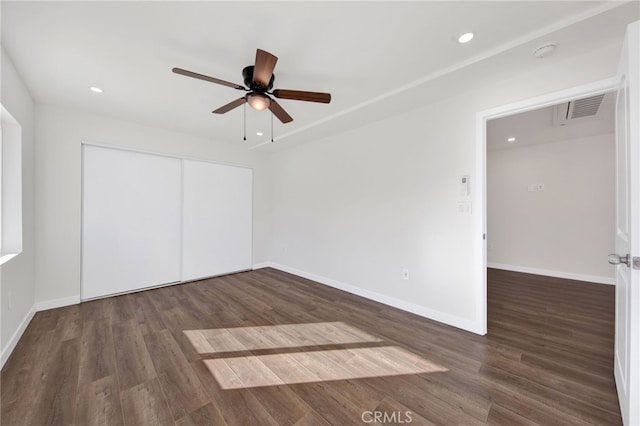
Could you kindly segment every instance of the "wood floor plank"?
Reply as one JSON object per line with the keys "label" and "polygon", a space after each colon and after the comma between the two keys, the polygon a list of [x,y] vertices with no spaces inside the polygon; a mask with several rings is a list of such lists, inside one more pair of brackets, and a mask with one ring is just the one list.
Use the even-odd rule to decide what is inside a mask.
{"label": "wood floor plank", "polygon": [[261,419],[272,424],[276,424],[269,413],[260,403],[256,401],[254,396],[242,389],[223,390],[203,361],[196,361],[191,364],[194,371],[195,371],[209,395],[211,400],[222,414],[227,424],[232,425],[244,425],[261,424]]}
{"label": "wood floor plank", "polygon": [[113,305],[112,318],[113,323],[119,322],[123,322],[135,319],[136,315],[133,304],[134,295],[130,294],[126,294],[115,297]]}
{"label": "wood floor plank", "polygon": [[51,344],[54,334],[53,330],[46,331],[38,328],[40,324],[36,323],[36,328],[27,331],[16,347],[15,351],[2,369],[1,387],[2,391],[0,419],[10,425],[26,423],[32,413],[35,398],[42,389],[42,378],[47,374],[50,367],[48,360],[51,353]]}
{"label": "wood floor plank", "polygon": [[169,329],[167,330],[172,334],[173,338],[179,346],[181,351],[186,359],[190,362],[196,361],[201,359],[206,356],[198,348],[190,338],[194,334],[188,334],[193,330]]}
{"label": "wood floor plank", "polygon": [[589,404],[597,405],[600,404],[603,409],[616,412],[618,408],[616,394],[611,392],[606,388],[602,389],[596,388],[579,383],[572,376],[568,379],[559,381],[560,375],[540,369],[535,369],[520,362],[516,363],[512,361],[496,358],[484,364],[515,376],[526,377],[531,381],[548,389],[556,391],[563,394],[580,394],[583,401]]}
{"label": "wood floor plank", "polygon": [[123,322],[115,323],[112,327],[113,336],[120,389],[124,390],[136,385],[146,382],[157,377],[153,364],[145,344],[144,339],[135,319]]}
{"label": "wood floor plank", "polygon": [[339,380],[341,381],[319,382],[326,391],[330,392],[336,401],[341,401],[344,406],[348,407],[356,421],[361,420],[362,411],[368,411],[375,410],[387,396],[387,393],[368,385],[368,381],[358,380]]}
{"label": "wood floor plank", "polygon": [[161,314],[163,321],[168,328],[174,329],[189,330],[201,328],[201,323],[189,310],[179,306],[175,306],[171,308],[164,310]]}
{"label": "wood floor plank", "polygon": [[189,414],[176,422],[176,426],[210,426],[214,425],[219,426],[226,426],[228,425],[220,411],[211,403],[208,404]]}
{"label": "wood floor plank", "polygon": [[166,326],[162,320],[162,318],[151,301],[148,294],[153,291],[146,291],[133,294],[131,303],[134,310],[136,319],[141,330],[142,334],[146,334],[162,330],[166,328]]}
{"label": "wood floor plank", "polygon": [[313,412],[309,412],[295,423],[294,426],[332,426],[316,412],[312,411]]}
{"label": "wood floor plank", "polygon": [[12,400],[19,396],[8,391],[21,388],[29,381],[33,382],[38,370],[44,368],[44,364],[42,361],[46,359],[54,335],[54,331],[37,330],[37,326],[32,329],[31,324],[22,337],[2,370],[0,389],[3,401]]}
{"label": "wood floor plank", "polygon": [[142,425],[167,426],[175,424],[166,401],[161,390],[160,385],[157,379],[153,379],[129,388],[120,392],[120,396],[123,414],[126,425],[137,426]]}
{"label": "wood floor plank", "polygon": [[167,329],[159,332],[148,334],[144,338],[155,367],[163,393],[167,399],[173,418],[177,420],[202,407],[209,403],[209,398],[198,377],[192,369],[189,363],[171,334]]}
{"label": "wood floor plank", "polygon": [[565,394],[536,383],[524,377],[520,377],[491,366],[484,366],[480,373],[492,383],[509,388],[511,392],[518,392],[544,404],[566,413],[566,415],[579,418],[586,422],[593,424],[600,424],[607,425],[620,423],[619,413],[613,413],[575,397]]}
{"label": "wood floor plank", "polygon": [[115,376],[106,376],[94,381],[79,386],[79,392],[82,396],[77,399],[76,424],[86,426],[119,426],[124,424],[124,420],[121,407],[119,387]]}
{"label": "wood floor plank", "polygon": [[353,403],[350,399],[344,401],[335,391],[335,387],[328,382],[316,382],[303,385],[294,385],[290,387],[330,425],[343,425],[360,424],[362,411],[370,408],[363,407]]}
{"label": "wood floor plank", "polygon": [[[518,392],[514,392],[510,389],[497,387],[491,390],[492,409],[497,409],[501,414],[503,408],[542,426],[557,424],[560,420],[563,425],[570,426],[585,426],[585,421],[573,416],[566,412],[557,409],[543,402],[538,401],[530,397]],[[494,407],[499,406],[499,408]]]}
{"label": "wood floor plank", "polygon": [[[445,373],[429,373],[418,375],[406,375],[398,378],[402,386],[414,389],[419,389],[423,391],[423,398],[428,399],[436,399],[445,402],[456,410],[465,413],[466,417],[472,418],[479,421],[485,420],[491,404],[492,397],[487,390],[487,386],[477,381],[472,380],[466,375],[453,372],[447,372]],[[405,399],[392,395],[397,402],[401,400],[409,404],[410,398]],[[461,389],[466,389],[462,393]]]}
{"label": "wood floor plank", "polygon": [[114,298],[105,298],[101,299],[85,302],[80,304],[80,308],[82,315],[84,321],[98,320],[102,319],[106,319],[111,320],[113,312],[113,308]]}
{"label": "wood floor plank", "polygon": [[537,423],[527,419],[524,417],[502,407],[498,405],[493,405],[490,410],[487,420],[487,425],[514,426],[537,426]]}
{"label": "wood floor plank", "polygon": [[59,342],[53,342],[48,358],[44,361],[48,364],[41,382],[35,396],[31,401],[31,411],[26,413],[28,420],[27,424],[40,425],[69,425],[74,423],[76,404],[77,383],[78,379],[80,339],[72,339]]}
{"label": "wood floor plank", "polygon": [[[432,422],[412,411],[407,407],[399,403],[390,397],[385,397],[375,408],[370,414],[362,415],[361,417],[363,421],[375,420],[370,424],[413,424],[427,426],[436,425],[438,424]],[[378,419],[376,420],[376,414]]]}
{"label": "wood floor plank", "polygon": [[441,423],[443,419],[447,419],[447,423],[454,424],[479,425],[484,423],[486,416],[485,412],[480,412],[481,420],[472,415],[475,411],[469,410],[463,405],[458,405],[458,400],[449,400],[441,398],[437,393],[433,392],[425,396],[423,389],[411,385],[405,381],[403,375],[392,379],[378,378],[367,381],[369,385],[382,392],[386,391],[394,400],[410,409],[413,412],[431,422],[437,423]]}
{"label": "wood floor plank", "polygon": [[299,395],[288,386],[278,386],[271,388],[255,388],[250,391],[256,399],[271,415],[278,425],[292,425],[299,422],[310,413],[314,411]]}
{"label": "wood floor plank", "polygon": [[54,340],[57,341],[63,341],[81,337],[83,325],[83,320],[80,308],[78,305],[73,305],[58,309],[58,317],[56,324]]}
{"label": "wood floor plank", "polygon": [[258,270],[98,300],[36,313],[1,372],[0,411],[3,425],[226,425],[334,425],[363,424],[362,413],[379,413],[378,424],[410,411],[413,424],[464,425],[493,424],[516,425],[621,425],[613,373],[614,289],[610,286],[488,269],[488,335],[478,336],[271,268]]}
{"label": "wood floor plank", "polygon": [[93,382],[97,380],[108,376],[112,376],[117,379],[117,372],[115,354],[115,350],[110,323],[108,320],[103,319],[95,321],[88,321],[84,323],[80,351],[79,385]]}

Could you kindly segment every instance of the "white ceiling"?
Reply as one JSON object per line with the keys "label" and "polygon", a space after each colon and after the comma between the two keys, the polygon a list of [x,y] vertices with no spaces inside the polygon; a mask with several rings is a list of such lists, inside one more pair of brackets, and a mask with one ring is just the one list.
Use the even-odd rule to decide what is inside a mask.
{"label": "white ceiling", "polygon": [[[284,100],[279,102],[295,119],[286,126],[274,119],[275,140],[303,142],[416,107],[418,101],[391,95],[405,93],[438,76],[508,50],[526,49],[526,55],[512,55],[521,65],[530,59],[532,44],[548,35],[561,43],[559,58],[621,42],[626,23],[638,19],[638,3],[565,1],[559,2],[491,2],[469,1],[424,2],[104,2],[2,1],[2,44],[37,102],[60,105],[232,143],[241,143],[243,130],[243,107],[221,116],[210,111],[239,97],[239,91],[171,73],[172,67],[180,67],[232,82],[242,83],[241,68],[253,63],[256,48],[263,48],[279,57],[274,88],[332,92],[333,98],[330,105]],[[247,109],[247,146],[271,149],[277,144],[268,144],[271,114]],[[465,46],[454,42],[454,36],[467,31],[476,32],[476,38]],[[88,90],[89,85],[101,87],[105,92],[99,96]]]}
{"label": "white ceiling", "polygon": [[[487,123],[487,150],[492,151],[506,149],[513,149],[528,146],[563,141],[613,133],[615,128],[614,111],[615,94],[610,91],[604,98],[595,115],[567,121],[562,126],[554,117],[556,113],[556,105],[525,112],[497,119],[491,120]],[[559,105],[566,112],[566,103]],[[513,143],[507,140],[512,137],[517,138]]]}

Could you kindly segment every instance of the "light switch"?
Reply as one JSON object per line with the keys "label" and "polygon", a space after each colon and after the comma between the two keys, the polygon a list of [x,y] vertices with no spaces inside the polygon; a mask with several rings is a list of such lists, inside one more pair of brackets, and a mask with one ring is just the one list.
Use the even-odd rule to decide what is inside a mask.
{"label": "light switch", "polygon": [[538,184],[528,184],[527,187],[527,191],[530,192],[537,192],[538,188]]}
{"label": "light switch", "polygon": [[538,184],[537,185],[537,191],[544,191],[544,184],[540,183]]}

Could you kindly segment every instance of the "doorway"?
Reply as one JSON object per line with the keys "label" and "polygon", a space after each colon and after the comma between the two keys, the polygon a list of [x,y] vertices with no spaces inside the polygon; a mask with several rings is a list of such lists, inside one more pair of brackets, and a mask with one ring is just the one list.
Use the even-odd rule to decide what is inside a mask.
{"label": "doorway", "polygon": [[615,78],[610,78],[585,85],[549,94],[484,111],[478,113],[476,119],[476,130],[478,143],[476,149],[476,167],[478,178],[476,182],[476,191],[478,198],[479,207],[475,216],[476,228],[482,230],[481,238],[477,240],[476,249],[481,255],[476,257],[475,275],[479,281],[476,285],[478,291],[476,299],[477,303],[477,330],[479,334],[486,334],[487,330],[487,265],[488,261],[487,250],[487,135],[488,121],[564,103],[572,100],[585,98],[613,91],[617,83]]}
{"label": "doorway", "polygon": [[603,284],[614,284],[614,268],[606,262],[607,254],[615,251],[615,240],[611,231],[615,225],[615,92],[607,92],[487,121],[487,266],[496,269]]}
{"label": "doorway", "polygon": [[[589,284],[583,281],[614,284],[611,268],[607,263],[607,253],[615,248],[612,233],[615,223],[615,158],[614,81],[608,80],[508,106],[477,116],[482,133],[481,174],[481,200],[483,304],[484,332],[488,331],[488,305],[491,309],[491,339],[514,342],[522,351],[521,363],[541,367],[540,381],[552,370],[569,383],[599,379],[600,386],[588,389],[598,395],[597,402],[607,401],[599,408],[621,421],[612,366],[614,344],[615,290],[614,286]],[[603,109],[599,120],[582,117],[577,102],[584,100],[585,108],[598,104]],[[600,159],[604,160],[604,167],[595,170]],[[601,306],[602,299],[610,302]]]}

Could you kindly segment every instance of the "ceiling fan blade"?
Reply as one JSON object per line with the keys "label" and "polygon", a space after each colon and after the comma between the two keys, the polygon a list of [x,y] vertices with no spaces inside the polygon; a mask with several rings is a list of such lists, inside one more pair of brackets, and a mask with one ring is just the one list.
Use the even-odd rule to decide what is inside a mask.
{"label": "ceiling fan blade", "polygon": [[218,84],[234,88],[240,90],[246,90],[243,86],[215,78],[201,74],[179,68],[172,68],[173,73],[180,74],[186,76],[203,80]]}
{"label": "ceiling fan blade", "polygon": [[331,99],[331,94],[327,93],[291,90],[277,89],[273,91],[273,95],[278,98],[283,99],[298,100],[303,101],[325,103],[330,103]]}
{"label": "ceiling fan blade", "polygon": [[225,105],[213,111],[212,112],[212,113],[219,114],[223,114],[247,102],[246,97],[242,97]]}
{"label": "ceiling fan blade", "polygon": [[278,58],[270,53],[260,49],[257,49],[254,69],[253,74],[253,83],[254,83],[264,88],[268,87],[271,78]]}
{"label": "ceiling fan blade", "polygon": [[269,107],[270,111],[284,124],[291,122],[294,119],[274,100],[272,98]]}

